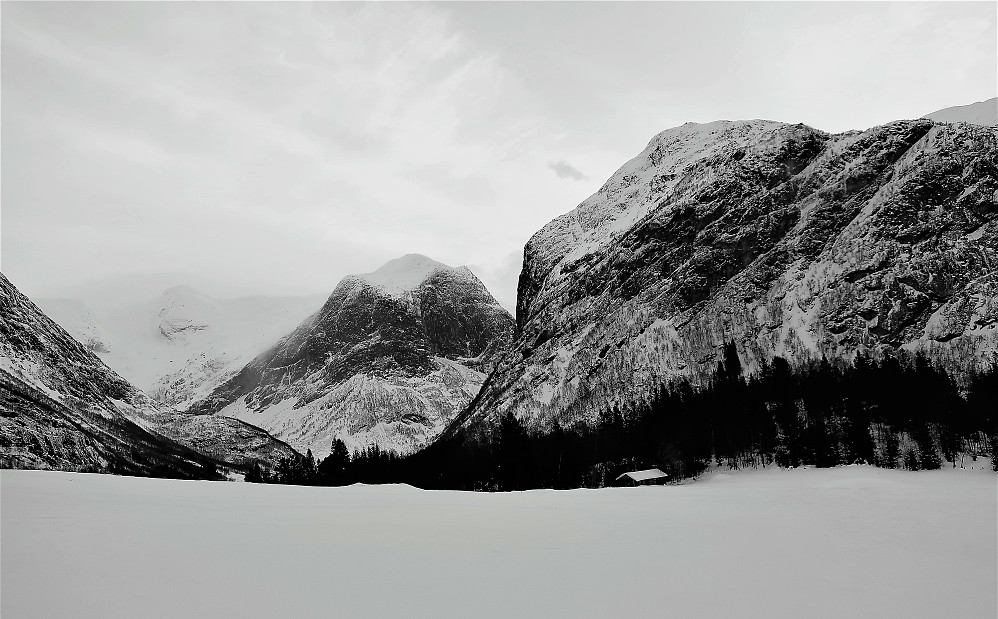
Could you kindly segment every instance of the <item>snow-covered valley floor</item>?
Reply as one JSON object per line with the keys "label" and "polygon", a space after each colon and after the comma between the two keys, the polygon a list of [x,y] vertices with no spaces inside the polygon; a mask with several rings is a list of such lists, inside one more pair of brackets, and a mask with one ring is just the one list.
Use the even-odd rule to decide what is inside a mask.
{"label": "snow-covered valley floor", "polygon": [[987,471],[953,470],[913,473],[854,466],[841,468],[736,472],[681,486],[492,494],[422,491],[406,486],[312,488],[159,480],[51,472],[4,471],[0,476],[0,570],[3,617],[592,617],[998,617],[998,476]]}

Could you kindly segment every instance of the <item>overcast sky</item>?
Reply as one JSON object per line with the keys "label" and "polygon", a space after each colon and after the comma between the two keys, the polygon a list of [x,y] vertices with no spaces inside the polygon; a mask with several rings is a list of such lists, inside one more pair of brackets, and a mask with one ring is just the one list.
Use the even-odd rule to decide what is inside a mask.
{"label": "overcast sky", "polygon": [[575,207],[659,131],[689,121],[758,118],[804,123],[829,131],[858,129],[993,97],[998,91],[996,3],[448,3],[444,4],[250,3],[2,3],[2,186],[2,271],[29,296],[62,296],[128,284],[131,293],[184,281],[213,294],[327,292],[346,273],[366,272],[403,253],[422,253],[447,264],[471,266],[505,305],[512,308],[523,243],[547,221]]}

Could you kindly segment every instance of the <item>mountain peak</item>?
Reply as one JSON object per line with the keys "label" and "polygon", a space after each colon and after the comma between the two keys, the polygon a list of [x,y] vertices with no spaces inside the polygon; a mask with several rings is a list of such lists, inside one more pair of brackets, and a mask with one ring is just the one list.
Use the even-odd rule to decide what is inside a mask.
{"label": "mountain peak", "polygon": [[419,286],[431,273],[440,269],[452,270],[451,267],[420,254],[408,254],[390,261],[371,273],[361,274],[356,276],[387,291],[391,294],[401,294],[412,290]]}
{"label": "mountain peak", "polygon": [[371,446],[406,454],[428,443],[470,402],[513,336],[513,320],[467,267],[451,267],[419,254],[409,254],[388,262],[373,272],[344,278],[329,297],[321,310],[187,410],[195,413],[232,416],[270,430],[303,451],[310,449],[319,456],[328,453],[333,438],[341,438],[353,449]]}

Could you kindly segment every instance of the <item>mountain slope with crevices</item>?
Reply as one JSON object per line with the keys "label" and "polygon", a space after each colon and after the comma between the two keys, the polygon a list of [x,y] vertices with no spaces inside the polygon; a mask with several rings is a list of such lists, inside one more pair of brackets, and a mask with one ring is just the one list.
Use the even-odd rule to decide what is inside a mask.
{"label": "mountain slope with crevices", "polygon": [[819,357],[851,359],[860,350],[877,356],[902,350],[923,352],[958,377],[995,363],[998,341],[998,129],[963,123],[938,123],[921,119],[833,135],[809,127],[768,121],[691,123],[657,134],[642,153],[619,169],[594,196],[539,230],[527,244],[519,283],[516,333],[513,344],[474,402],[451,426],[447,435],[487,425],[509,411],[536,429],[594,419],[612,407],[648,399],[661,385],[678,380],[702,382],[716,366],[725,341],[733,341],[748,372],[778,355],[798,364]]}

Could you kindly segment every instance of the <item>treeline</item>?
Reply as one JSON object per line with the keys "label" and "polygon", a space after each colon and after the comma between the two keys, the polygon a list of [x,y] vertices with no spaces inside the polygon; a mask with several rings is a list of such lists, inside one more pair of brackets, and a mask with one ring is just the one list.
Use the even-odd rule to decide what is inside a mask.
{"label": "treeline", "polygon": [[393,483],[401,481],[399,477],[405,459],[390,451],[381,450],[376,444],[365,450],[352,454],[342,440],[334,439],[331,445],[331,453],[325,458],[317,461],[309,448],[305,456],[296,453],[281,460],[272,472],[268,473],[257,464],[253,465],[245,477],[245,481],[260,483],[277,483],[301,485],[341,486],[356,483]]}
{"label": "treeline", "polygon": [[421,487],[475,490],[513,490],[535,488],[603,487],[628,470],[658,467],[675,480],[694,477],[713,464],[736,468],[773,465],[788,467],[811,465],[822,467],[856,463],[913,470],[941,468],[947,461],[958,466],[960,458],[987,455],[998,465],[998,366],[971,378],[962,390],[946,372],[934,366],[922,355],[873,359],[860,355],[853,364],[818,361],[795,369],[780,357],[746,379],[733,344],[728,344],[710,383],[695,390],[686,381],[663,386],[651,402],[607,411],[597,423],[553,428],[543,433],[530,433],[512,414],[501,419],[490,431],[455,436],[405,458],[375,449],[352,456],[341,443],[334,443],[332,455],[316,464],[310,454],[281,464],[274,477],[274,482],[334,485],[358,482],[374,483],[403,482]]}

